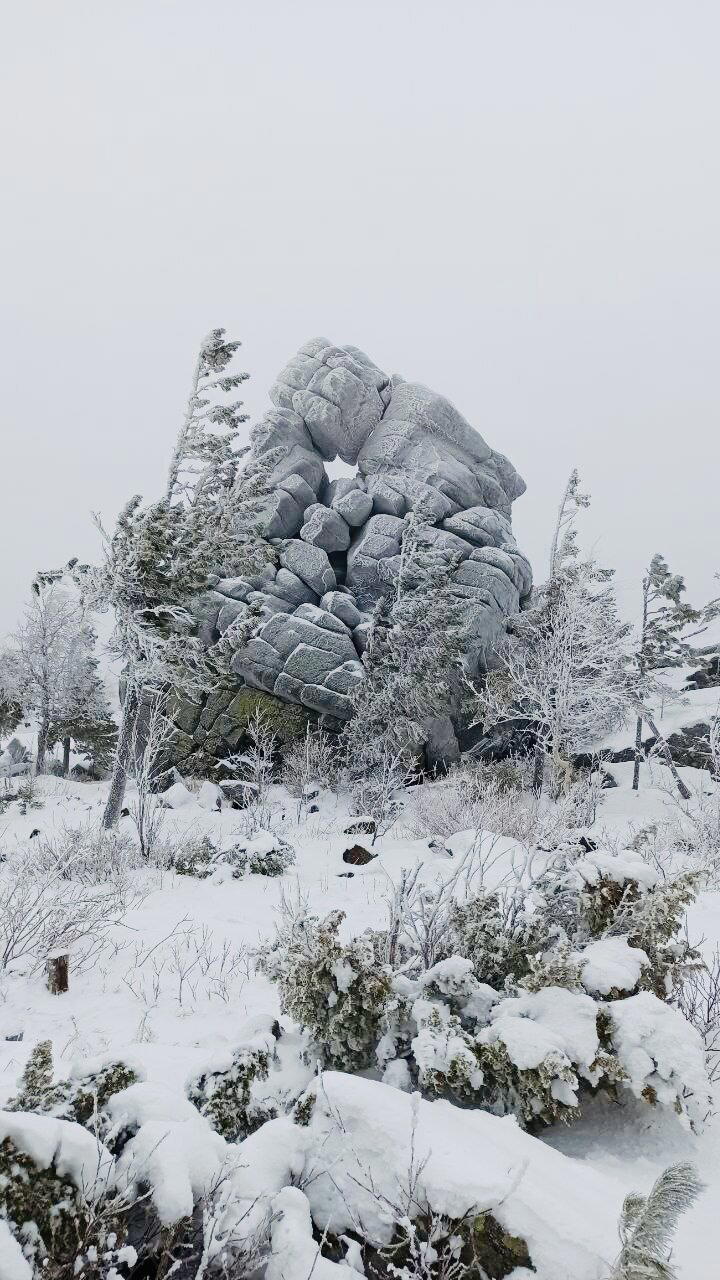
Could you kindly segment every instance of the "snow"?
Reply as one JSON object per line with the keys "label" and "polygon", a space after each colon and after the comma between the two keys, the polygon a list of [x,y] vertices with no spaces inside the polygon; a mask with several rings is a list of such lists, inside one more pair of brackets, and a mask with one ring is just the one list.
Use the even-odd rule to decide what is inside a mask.
{"label": "snow", "polygon": [[316,1227],[341,1234],[361,1222],[363,1232],[378,1243],[386,1242],[393,1232],[390,1208],[402,1198],[412,1167],[417,1177],[416,1200],[454,1218],[490,1210],[506,1230],[527,1240],[538,1280],[598,1280],[616,1250],[616,1224],[622,1198],[618,1186],[582,1164],[557,1159],[557,1153],[520,1130],[514,1119],[458,1108],[445,1101],[429,1102],[398,1092],[385,1084],[335,1072],[325,1072],[313,1088],[316,1101],[309,1127],[312,1140],[304,1184]]}
{"label": "snow", "polygon": [[24,1256],[20,1245],[12,1234],[6,1222],[0,1217],[0,1280],[32,1280],[32,1272],[29,1264]]}
{"label": "snow", "polygon": [[578,957],[581,964],[581,976],[583,984],[589,993],[595,995],[608,995],[612,990],[631,991],[638,985],[642,971],[649,963],[647,955],[641,949],[630,947],[627,937],[609,937],[589,944]]}
{"label": "snow", "polygon": [[492,1044],[499,1040],[505,1045],[511,1060],[519,1070],[529,1070],[538,1067],[549,1054],[562,1054],[568,1061],[589,1069],[599,1050],[596,1023],[597,1008],[594,1001],[584,994],[557,987],[547,987],[538,992],[504,999],[491,1010],[492,1025],[480,1032],[481,1043]]}
{"label": "snow", "polygon": [[612,1040],[621,1063],[628,1076],[626,1086],[639,1098],[646,1089],[651,1089],[660,1102],[671,1105],[688,1092],[694,1099],[693,1116],[700,1122],[710,1105],[705,1074],[703,1046],[699,1033],[689,1026],[678,1011],[660,1000],[650,992],[641,992],[626,999],[609,1003],[606,1007],[611,1026]]}
{"label": "snow", "polygon": [[18,1150],[26,1154],[39,1169],[49,1169],[52,1165],[61,1177],[67,1178],[90,1199],[104,1193],[113,1180],[114,1162],[111,1153],[87,1129],[74,1122],[40,1114],[2,1111],[0,1115],[0,1142],[9,1139]]}
{"label": "snow", "polygon": [[[286,1022],[258,1097],[280,1114],[236,1147],[211,1133],[184,1096],[186,1080],[230,1060],[233,1052],[262,1034],[280,1013],[276,988],[252,968],[251,951],[272,932],[281,898],[307,897],[309,914],[344,910],[344,940],[385,924],[387,898],[403,869],[423,863],[423,883],[450,878],[479,833],[449,839],[454,856],[414,835],[410,806],[392,831],[376,841],[377,858],[345,879],[343,830],[351,822],[347,801],[320,791],[320,813],[298,824],[295,801],[273,788],[276,827],[296,851],[296,865],[277,879],[254,875],[214,884],[150,866],[127,873],[138,899],[88,971],[71,973],[69,993],[56,997],[21,965],[0,976],[0,1104],[17,1092],[17,1080],[37,1040],[52,1039],[57,1078],[84,1072],[100,1058],[129,1060],[148,1079],[116,1096],[111,1104],[113,1123],[134,1129],[122,1176],[153,1180],[155,1199],[166,1221],[185,1210],[203,1189],[228,1175],[222,1229],[251,1235],[287,1187],[302,1187],[317,1226],[331,1210],[341,1223],[342,1213],[327,1176],[308,1185],[309,1141],[327,1140],[322,1159],[335,1160],[345,1187],[359,1174],[353,1153],[376,1162],[383,1187],[394,1195],[407,1170],[413,1098],[407,1066],[401,1058],[386,1064],[384,1083],[323,1074],[323,1089],[308,1131],[284,1114],[313,1077],[315,1061],[301,1062],[302,1037]],[[673,1261],[681,1280],[714,1280],[717,1251],[716,1195],[720,1186],[720,1122],[711,1117],[700,1135],[680,1126],[676,1117],[635,1099],[649,1081],[669,1097],[682,1084],[700,1090],[699,1045],[666,1007],[643,993],[612,1003],[614,1048],[631,1068],[618,1104],[592,1103],[575,1126],[543,1129],[542,1142],[521,1132],[513,1122],[441,1102],[419,1104],[419,1138],[432,1153],[427,1175],[431,1191],[445,1207],[466,1207],[468,1194],[480,1199],[513,1188],[497,1216],[507,1212],[507,1228],[527,1238],[541,1279],[603,1280],[617,1252],[617,1217],[623,1196],[631,1190],[647,1191],[660,1171],[675,1159],[692,1159],[711,1189],[680,1225]],[[518,1005],[478,983],[479,1017],[511,1044],[515,1060],[531,1061],[548,1048],[578,1065],[592,1060],[593,1040],[583,994],[519,997]],[[606,793],[592,835],[602,847],[582,860],[583,877],[641,875],[649,888],[659,873],[625,847],[638,827],[666,818],[671,800],[655,782],[667,780],[661,765],[643,767],[640,792],[630,790],[632,764],[611,766],[619,787]],[[21,816],[14,804],[3,813],[2,852],[17,855],[36,826],[50,839],[65,827],[99,820],[107,785],[45,778],[36,784],[44,807]],[[205,809],[194,794],[184,807],[164,814],[166,840],[207,835],[219,849],[248,842],[242,811]],[[599,1000],[614,986],[632,992],[641,955],[623,939],[606,939],[583,952],[583,984]],[[220,982],[216,960],[181,988],[177,966],[205,938],[216,957],[226,945],[240,958],[232,976]],[[702,938],[708,955],[720,939],[720,894],[709,887],[689,912],[690,938]],[[425,977],[421,997],[432,1002],[431,988],[461,991],[469,972],[456,956]],[[523,852],[517,842],[500,836],[498,876]],[[0,1245],[0,1280],[28,1280],[27,1271],[9,1272],[11,1253]],[[353,1143],[337,1135],[329,1110],[340,1114]],[[684,768],[681,774],[692,788],[708,777]],[[363,1211],[372,1218],[370,1205],[354,1187]],[[37,1116],[42,1126],[70,1123]],[[346,1212],[340,1232],[353,1231]],[[528,1164],[516,1187],[511,1176]],[[23,1029],[22,1041],[2,1038]]]}
{"label": "snow", "polygon": [[320,1251],[313,1239],[310,1206],[304,1193],[295,1187],[284,1187],[272,1201],[272,1212],[275,1217],[271,1232],[272,1254],[266,1273],[266,1280],[298,1280],[305,1276],[320,1280],[348,1280],[365,1274],[343,1263],[336,1264],[320,1256]]}

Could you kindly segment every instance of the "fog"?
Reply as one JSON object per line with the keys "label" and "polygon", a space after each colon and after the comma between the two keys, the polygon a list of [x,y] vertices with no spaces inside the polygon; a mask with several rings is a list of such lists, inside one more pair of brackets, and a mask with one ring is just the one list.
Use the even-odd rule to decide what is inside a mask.
{"label": "fog", "polygon": [[97,510],[108,524],[131,493],[158,496],[188,389],[196,345],[208,328],[221,325],[243,340],[241,365],[253,376],[243,391],[252,417],[263,412],[273,377],[303,340],[319,334],[362,347],[386,370],[425,382],[450,397],[493,446],[510,456],[529,486],[513,511],[518,540],[542,578],[556,505],[570,469],[577,465],[594,502],[582,521],[582,544],[617,569],[622,607],[633,613],[644,563],[659,549],[685,577],[694,603],[717,593],[720,383],[717,375],[720,196],[719,8],[715,3],[559,0],[345,0],[151,0],[27,0],[4,8],[0,82],[2,146],[2,392],[0,632],[14,626],[35,570],[99,554],[90,512]]}

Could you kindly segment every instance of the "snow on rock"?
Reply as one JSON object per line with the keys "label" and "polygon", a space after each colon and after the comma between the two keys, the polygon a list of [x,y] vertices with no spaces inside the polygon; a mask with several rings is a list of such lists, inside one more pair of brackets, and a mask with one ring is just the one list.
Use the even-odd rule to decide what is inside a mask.
{"label": "snow on rock", "polygon": [[274,1199],[272,1207],[274,1219],[271,1231],[271,1255],[265,1275],[267,1280],[297,1280],[312,1276],[314,1280],[348,1280],[365,1274],[344,1263],[335,1263],[322,1257],[318,1246],[313,1239],[310,1206],[304,1193],[295,1187],[285,1187]]}
{"label": "snow on rock", "polygon": [[182,1094],[155,1084],[139,1083],[113,1096],[108,1103],[107,1110],[116,1128],[137,1127],[137,1131],[123,1149],[117,1163],[117,1181],[120,1186],[136,1189],[147,1185],[151,1190],[153,1203],[162,1224],[168,1226],[192,1214],[194,1204],[216,1182],[227,1153],[227,1144]]}
{"label": "snow on rock", "polygon": [[113,1157],[104,1145],[78,1123],[43,1114],[1,1111],[0,1116],[0,1142],[9,1139],[18,1150],[26,1154],[38,1168],[45,1170],[53,1166],[60,1176],[68,1179],[89,1199],[94,1199],[105,1193],[113,1181]]}
{"label": "snow on rock", "polygon": [[[426,1102],[381,1083],[336,1072],[325,1072],[307,1091],[316,1099],[306,1135],[308,1146],[303,1182],[316,1228],[339,1234],[362,1225],[362,1233],[378,1245],[388,1241],[393,1233],[393,1214],[388,1205],[400,1200],[413,1160],[418,1179],[416,1198],[437,1212],[457,1219],[470,1212],[490,1211],[507,1231],[526,1240],[535,1269],[535,1280],[599,1280],[617,1252],[617,1222],[622,1196],[620,1188],[600,1174],[564,1156],[522,1131],[512,1117],[500,1118],[478,1110],[459,1109],[447,1101]],[[247,1154],[249,1138],[240,1150]]]}
{"label": "snow on rock", "polygon": [[223,793],[218,785],[206,779],[202,784],[199,791],[197,799],[199,805],[204,809],[213,812],[220,810],[222,805]]}
{"label": "snow on rock", "polygon": [[186,786],[181,782],[176,782],[160,795],[159,799],[162,806],[171,809],[178,809],[195,802],[195,798]]}
{"label": "snow on rock", "polygon": [[668,1106],[682,1107],[694,1124],[700,1125],[712,1103],[706,1070],[703,1041],[698,1031],[690,1025],[680,1011],[665,1003],[648,991],[622,1000],[609,1002],[604,1007],[610,1023],[610,1034],[615,1051],[628,1078],[623,1083],[638,1097],[645,1097]]}
{"label": "snow on rock", "polygon": [[649,963],[648,957],[644,951],[630,946],[627,937],[608,937],[589,944],[577,957],[581,968],[581,980],[589,994],[607,996],[612,990],[632,992],[639,982],[642,971]]}
{"label": "snow on rock", "polygon": [[528,993],[503,999],[490,1011],[491,1025],[480,1032],[480,1043],[491,1044],[502,1040],[512,1061],[519,1070],[536,1069],[551,1054],[561,1054],[572,1064],[589,1070],[597,1055],[599,1044],[597,1032],[597,1005],[588,995],[559,987],[546,987],[535,993]]}
{"label": "snow on rock", "polygon": [[0,1280],[32,1280],[32,1270],[22,1251],[21,1247],[5,1221],[0,1217]]}

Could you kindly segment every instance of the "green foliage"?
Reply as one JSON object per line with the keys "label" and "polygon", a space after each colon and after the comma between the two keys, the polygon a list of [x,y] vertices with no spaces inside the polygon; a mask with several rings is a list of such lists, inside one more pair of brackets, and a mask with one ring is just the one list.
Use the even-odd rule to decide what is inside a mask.
{"label": "green foliage", "polygon": [[207,835],[195,840],[189,839],[185,841],[172,859],[172,867],[175,872],[180,875],[190,876],[199,879],[205,879],[211,874],[214,868],[213,864],[217,856],[217,848],[208,836]]}
{"label": "green foliage", "polygon": [[132,1068],[122,1061],[110,1062],[87,1074],[58,1082],[53,1081],[52,1041],[40,1041],[33,1048],[20,1081],[19,1093],[7,1102],[5,1109],[9,1111],[51,1114],[59,1118],[74,1121],[86,1127],[93,1128],[91,1122],[96,1114],[102,1111],[110,1097],[137,1082],[138,1077]]}
{"label": "green foliage", "polygon": [[229,1141],[237,1141],[247,1136],[274,1114],[252,1100],[251,1093],[253,1082],[267,1079],[271,1060],[271,1049],[266,1046],[260,1048],[251,1046],[236,1049],[228,1066],[202,1073],[188,1084],[188,1098],[207,1119],[214,1129]]}
{"label": "green foliage", "polygon": [[[121,1206],[103,1205],[101,1198],[92,1202],[67,1177],[59,1175],[53,1163],[49,1168],[39,1168],[27,1153],[19,1149],[7,1137],[0,1145],[0,1217],[4,1218],[32,1264],[35,1274],[49,1277],[53,1280],[72,1280],[80,1268],[87,1280],[103,1280],[108,1273],[103,1265],[121,1245],[126,1233],[126,1221]],[[86,1264],[78,1269],[78,1259]]]}
{"label": "green foliage", "polygon": [[363,1069],[373,1062],[384,1008],[391,991],[391,971],[381,958],[381,940],[370,931],[343,944],[338,937],[344,914],[341,910],[332,912],[322,920],[299,911],[285,917],[274,941],[263,949],[260,956],[261,969],[278,985],[282,1010],[309,1029],[325,1064],[340,1069]]}

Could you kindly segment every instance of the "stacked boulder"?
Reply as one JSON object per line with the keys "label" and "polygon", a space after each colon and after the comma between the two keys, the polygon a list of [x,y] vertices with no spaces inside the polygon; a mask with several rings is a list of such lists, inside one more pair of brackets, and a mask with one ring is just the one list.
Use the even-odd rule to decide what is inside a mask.
{"label": "stacked boulder", "polygon": [[[259,619],[254,636],[244,637],[231,663],[239,682],[310,710],[336,726],[352,716],[351,692],[363,677],[362,655],[367,642],[372,608],[399,567],[406,514],[421,507],[424,523],[421,537],[434,556],[446,557],[452,590],[467,603],[470,665],[476,670],[489,666],[508,619],[522,608],[531,590],[531,568],[515,543],[511,525],[511,505],[526,487],[508,459],[494,451],[448,400],[420,384],[388,377],[357,347],[337,347],[321,337],[305,344],[281,373],[270,393],[273,406],[251,432],[253,458],[278,450],[283,454],[271,472],[264,533],[277,547],[277,561],[255,578],[218,577],[198,603],[198,631],[208,645],[217,641],[250,604]],[[355,474],[329,478],[324,465],[337,459],[356,468]]]}

